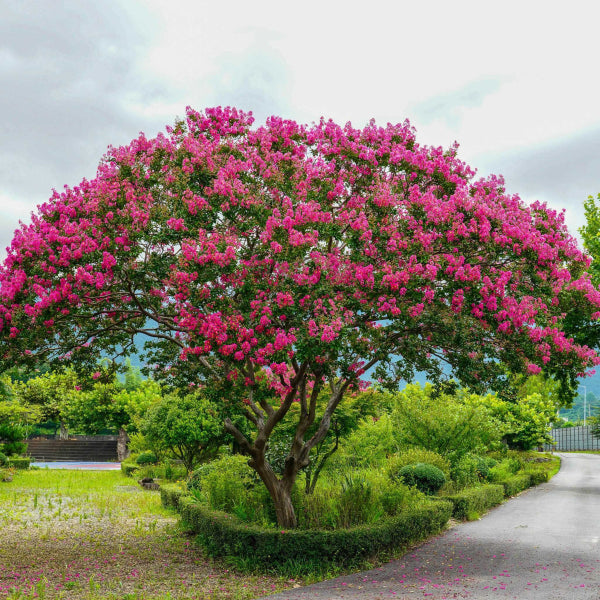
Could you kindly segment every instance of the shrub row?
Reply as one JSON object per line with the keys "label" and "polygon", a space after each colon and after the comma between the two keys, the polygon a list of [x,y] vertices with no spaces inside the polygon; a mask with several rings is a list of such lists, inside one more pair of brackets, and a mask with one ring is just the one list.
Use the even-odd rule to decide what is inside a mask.
{"label": "shrub row", "polygon": [[556,467],[556,459],[547,462],[524,466],[524,470],[501,481],[496,484],[489,484],[473,488],[468,488],[458,493],[445,497],[453,503],[453,517],[460,519],[468,519],[480,514],[501,503],[503,499],[513,496],[528,488],[548,481],[551,473]]}
{"label": "shrub row", "polygon": [[515,495],[532,486],[532,478],[530,473],[521,472],[501,482],[500,482],[504,489],[504,493],[507,498]]}
{"label": "shrub row", "polygon": [[431,501],[417,507],[409,509],[396,516],[383,518],[378,523],[358,526],[346,529],[326,530],[314,529],[285,531],[246,524],[234,516],[221,512],[210,510],[174,486],[162,486],[161,497],[165,505],[177,508],[187,526],[197,534],[197,540],[211,556],[233,556],[250,559],[255,563],[276,566],[301,558],[306,561],[324,561],[342,565],[415,542],[440,531],[446,524],[452,513],[452,504],[444,500]]}
{"label": "shrub row", "polygon": [[472,519],[504,501],[505,494],[503,485],[488,484],[480,487],[468,488],[458,493],[447,497],[453,504],[453,509],[452,516],[458,519]]}

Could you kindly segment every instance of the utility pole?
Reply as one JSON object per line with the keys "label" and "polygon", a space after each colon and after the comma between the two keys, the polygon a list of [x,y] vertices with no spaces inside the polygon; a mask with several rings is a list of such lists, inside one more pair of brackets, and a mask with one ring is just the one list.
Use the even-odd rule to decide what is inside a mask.
{"label": "utility pole", "polygon": [[586,419],[587,399],[587,388],[586,386],[582,386],[584,390],[584,401],[583,420],[583,425],[586,426]]}

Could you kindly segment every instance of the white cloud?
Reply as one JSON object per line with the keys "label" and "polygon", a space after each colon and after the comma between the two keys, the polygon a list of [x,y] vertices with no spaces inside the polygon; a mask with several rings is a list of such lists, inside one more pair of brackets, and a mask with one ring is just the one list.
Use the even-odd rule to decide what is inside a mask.
{"label": "white cloud", "polygon": [[[527,160],[542,164],[543,148],[559,148],[561,141],[583,139],[585,132],[599,127],[596,21],[589,12],[590,2],[579,0],[566,4],[510,0],[492,5],[478,0],[419,2],[376,0],[365,3],[310,0],[294,5],[276,0],[217,2],[206,0],[108,0],[100,5],[89,0],[72,0],[53,6],[22,0],[3,0],[3,19],[0,23],[0,85],[11,92],[0,97],[0,199],[4,226],[0,248],[8,244],[7,231],[49,195],[52,188],[92,175],[107,145],[125,143],[143,129],[151,136],[183,114],[187,104],[197,109],[225,103],[254,111],[259,122],[272,113],[309,123],[323,116],[361,126],[373,117],[381,123],[411,120],[422,143],[447,146],[458,140],[462,158],[484,173],[507,171],[507,176],[528,200],[532,194],[559,206],[574,206],[584,188],[574,184],[582,170],[558,168],[560,157],[552,153],[553,179],[545,168],[526,169]],[[572,144],[563,150],[588,161]],[[586,171],[585,187],[594,187],[594,175]]]}

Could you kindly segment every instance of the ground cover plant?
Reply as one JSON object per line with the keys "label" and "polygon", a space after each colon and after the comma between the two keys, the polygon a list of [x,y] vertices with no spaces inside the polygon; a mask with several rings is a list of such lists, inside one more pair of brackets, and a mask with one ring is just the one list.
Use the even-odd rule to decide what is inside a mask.
{"label": "ground cover plant", "polygon": [[144,491],[119,472],[91,472],[52,470],[19,471],[10,483],[0,482],[0,597],[16,600],[52,598],[102,600],[203,599],[235,598],[240,600],[252,598],[296,585],[296,581],[260,575],[239,575],[230,566],[208,559],[194,543],[177,528],[174,513],[161,507],[159,493]]}
{"label": "ground cover plant", "polygon": [[[297,476],[326,437],[340,403],[360,387],[365,372],[391,389],[420,369],[434,379],[441,379],[448,364],[458,380],[476,390],[507,387],[507,373],[546,373],[570,388],[577,374],[599,362],[595,352],[565,333],[565,314],[573,313],[590,323],[600,316],[600,294],[586,275],[588,261],[566,229],[562,215],[537,202],[527,206],[495,176],[477,180],[472,169],[459,160],[456,147],[445,149],[419,145],[409,123],[379,127],[373,121],[361,130],[323,120],[309,127],[275,117],[254,130],[252,116],[232,108],[188,111],[184,119],[153,140],[141,135],[128,146],[109,149],[94,179],[55,194],[16,233],[0,272],[0,370],[19,363],[69,365],[95,372],[101,356],[126,356],[139,350],[140,333],[148,342],[144,358],[156,376],[177,386],[206,385],[229,433],[246,454],[271,496],[280,527],[297,527],[298,521],[292,495]],[[282,472],[275,469],[266,454],[271,437],[295,405],[299,405]]]}

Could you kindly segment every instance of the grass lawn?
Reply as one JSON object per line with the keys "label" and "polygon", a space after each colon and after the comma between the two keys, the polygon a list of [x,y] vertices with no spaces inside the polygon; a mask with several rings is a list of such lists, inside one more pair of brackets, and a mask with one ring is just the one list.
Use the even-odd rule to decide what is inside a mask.
{"label": "grass lawn", "polygon": [[303,583],[290,579],[236,573],[224,563],[207,559],[189,536],[178,530],[176,514],[161,507],[159,493],[140,490],[133,480],[113,471],[34,470],[16,472],[13,482],[0,484],[0,598],[21,599],[39,598],[148,600],[229,598],[241,600],[254,598]]}

